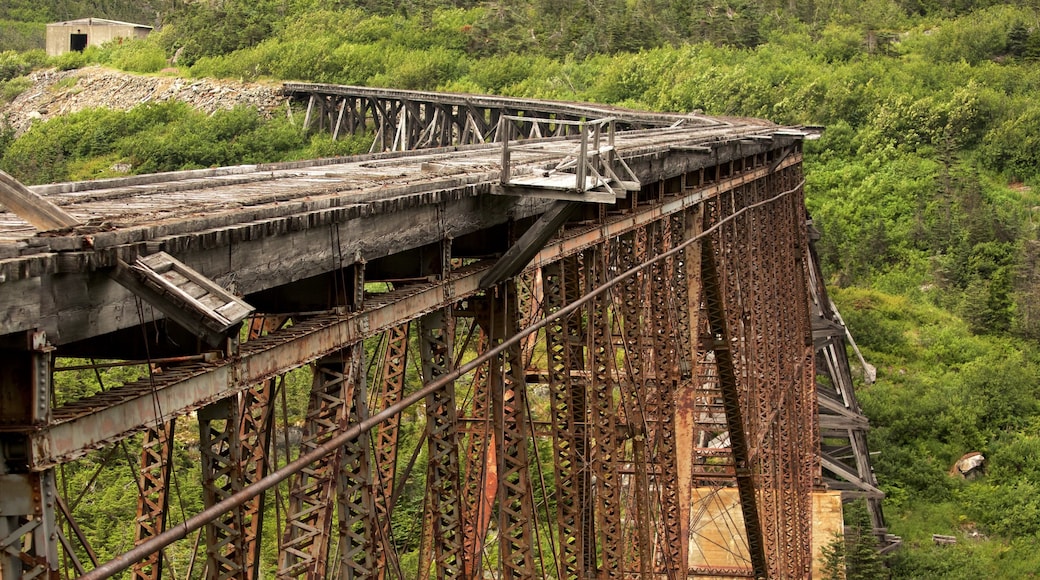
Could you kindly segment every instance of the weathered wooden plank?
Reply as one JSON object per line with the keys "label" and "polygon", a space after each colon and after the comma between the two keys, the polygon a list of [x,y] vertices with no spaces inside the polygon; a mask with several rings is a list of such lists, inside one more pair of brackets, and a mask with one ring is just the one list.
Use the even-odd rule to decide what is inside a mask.
{"label": "weathered wooden plank", "polygon": [[40,297],[41,287],[41,281],[40,277],[36,277],[16,281],[3,286],[3,291],[0,295],[0,335],[21,331],[30,330],[35,322],[39,320],[41,311]]}
{"label": "weathered wooden plank", "polygon": [[0,171],[0,202],[11,211],[41,231],[47,231],[67,228],[79,225],[79,221],[45,198],[30,190],[6,172]]}

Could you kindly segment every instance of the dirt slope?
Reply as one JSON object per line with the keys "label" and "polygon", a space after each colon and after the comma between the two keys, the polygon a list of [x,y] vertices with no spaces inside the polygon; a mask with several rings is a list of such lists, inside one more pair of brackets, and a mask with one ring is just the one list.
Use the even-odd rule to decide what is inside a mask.
{"label": "dirt slope", "polygon": [[244,83],[224,80],[188,79],[170,76],[141,76],[94,66],[70,71],[45,70],[31,74],[33,85],[13,101],[0,109],[0,118],[6,116],[18,133],[24,132],[35,121],[90,108],[106,108],[126,110],[143,103],[154,101],[180,100],[208,113],[241,105],[253,107],[269,115],[285,107],[285,100],[280,93],[280,84]]}

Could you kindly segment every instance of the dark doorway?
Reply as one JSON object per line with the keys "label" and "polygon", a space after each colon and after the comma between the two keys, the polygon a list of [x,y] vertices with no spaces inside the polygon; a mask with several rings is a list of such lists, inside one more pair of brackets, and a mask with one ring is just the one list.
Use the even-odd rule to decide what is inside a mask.
{"label": "dark doorway", "polygon": [[87,46],[88,42],[88,38],[86,34],[70,34],[70,50],[75,51],[82,52]]}

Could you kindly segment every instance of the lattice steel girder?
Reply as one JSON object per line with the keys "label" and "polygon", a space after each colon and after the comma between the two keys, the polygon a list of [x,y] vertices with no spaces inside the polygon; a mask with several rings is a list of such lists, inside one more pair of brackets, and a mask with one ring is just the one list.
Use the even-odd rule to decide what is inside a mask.
{"label": "lattice steel girder", "polygon": [[[535,577],[534,552],[534,519],[533,488],[530,483],[528,446],[531,439],[528,424],[527,393],[521,347],[518,343],[490,361],[489,382],[491,387],[494,431],[498,464],[498,513],[500,572],[504,577],[521,579]],[[506,283],[490,291],[478,313],[477,321],[487,332],[492,347],[519,331],[516,292],[511,281]]]}
{"label": "lattice steel girder", "polygon": [[[244,487],[241,452],[242,448],[239,436],[240,404],[237,397],[229,397],[199,411],[200,446],[204,501],[207,508],[225,499]],[[244,578],[246,568],[243,529],[243,506],[239,506],[224,515],[209,522],[205,528],[207,564],[207,578],[212,580]]]}
{"label": "lattice steel girder", "polygon": [[[701,244],[697,243],[687,247],[683,254],[681,267],[684,271],[685,286],[683,296],[685,303],[679,302],[677,308],[686,310],[684,336],[688,347],[686,354],[691,365],[690,371],[682,373],[682,378],[675,392],[675,415],[674,422],[677,465],[676,478],[680,528],[679,535],[680,564],[678,568],[679,576],[684,579],[689,573],[689,546],[691,539],[691,515],[693,500],[693,472],[698,431],[696,423],[698,416],[705,408],[703,399],[699,397],[698,390],[697,364],[699,349],[700,329],[702,325],[701,310],[701,280],[699,268],[701,261]],[[684,239],[691,239],[700,234],[703,222],[703,207],[687,210]]]}
{"label": "lattice steel girder", "polygon": [[[290,502],[279,561],[278,578],[295,578],[303,575],[309,579],[324,580],[327,567],[338,474],[340,469],[342,449],[325,460],[313,463],[292,478],[290,486]],[[316,365],[301,449],[304,453],[322,444],[348,423],[354,384],[343,372],[339,356]]]}
{"label": "lattice steel girder", "polygon": [[[488,366],[483,364],[475,370],[472,385],[472,405],[467,418],[475,423],[464,445],[464,477],[461,490],[462,498],[462,524],[464,548],[464,573],[467,578],[477,578],[477,571],[481,569],[486,535],[492,518],[492,510],[498,487],[497,455],[492,423],[491,399]],[[483,329],[478,327],[479,336],[476,346],[476,352],[484,352],[487,348],[487,336]]]}
{"label": "lattice steel girder", "polygon": [[[433,556],[437,578],[456,578],[463,572],[463,541],[461,515],[460,469],[458,451],[457,413],[454,382],[426,397],[426,429],[428,448],[428,464],[427,487],[433,528],[429,531],[435,539]],[[420,322],[420,344],[423,367],[424,382],[428,383],[447,374],[453,369],[455,320],[450,307],[427,315]]]}
{"label": "lattice steel girder", "polygon": [[758,510],[755,486],[750,468],[740,392],[733,364],[731,348],[735,343],[728,329],[721,288],[716,262],[715,251],[710,241],[703,243],[702,262],[702,274],[703,296],[714,341],[713,347],[720,386],[724,401],[731,448],[736,464],[736,479],[740,501],[748,537],[749,552],[755,577],[766,577],[768,566]]}
{"label": "lattice steel girder", "polygon": [[[590,375],[589,393],[591,452],[592,469],[595,475],[595,518],[600,564],[599,572],[602,578],[624,578],[624,539],[622,533],[621,478],[618,472],[622,443],[619,436],[616,412],[616,352],[614,348],[609,316],[609,295],[600,294],[589,303],[587,341],[588,356],[586,367]],[[586,264],[591,287],[597,287],[606,281],[608,273],[608,258],[605,243],[593,249]]]}
{"label": "lattice steel girder", "polygon": [[[339,579],[346,580],[374,578],[377,574],[378,531],[381,523],[377,521],[371,463],[371,446],[369,433],[365,433],[345,445],[342,450],[337,481],[337,512],[339,527]],[[353,384],[348,424],[355,424],[368,418],[367,399],[364,370],[364,345],[358,345],[346,350],[343,373],[346,380]]]}
{"label": "lattice steel girder", "polygon": [[[690,458],[678,456],[677,430],[675,422],[677,410],[677,388],[682,378],[680,363],[685,357],[686,348],[680,326],[688,317],[688,305],[684,278],[687,274],[684,253],[658,262],[649,269],[648,294],[643,331],[651,334],[644,339],[652,349],[653,379],[647,387],[653,400],[655,427],[651,445],[661,472],[655,481],[660,490],[662,550],[663,568],[670,579],[683,579],[686,575],[688,553],[682,552],[689,544],[683,537],[684,521],[688,522],[688,507],[680,504],[681,491],[679,475],[682,464],[690,462]],[[684,240],[684,223],[672,224],[668,217],[648,228],[648,243],[652,249],[649,253],[660,256]],[[672,231],[676,225],[681,229],[678,233]],[[675,218],[680,214],[672,214],[669,218]]]}
{"label": "lattice steel girder", "polygon": [[[479,279],[488,266],[480,265],[457,270],[450,280],[427,284],[390,293],[378,300],[372,300],[362,312],[319,316],[276,332],[261,341],[243,344],[238,357],[216,363],[186,365],[177,377],[157,377],[148,385],[131,384],[112,391],[126,395],[107,407],[64,417],[30,434],[31,468],[40,470],[74,458],[155,424],[199,408],[211,402],[309,363],[340,348],[449,304],[479,291]],[[534,257],[529,267],[540,267],[669,214],[695,206],[732,188],[768,176],[768,168],[760,168],[712,183],[655,206],[623,216],[590,230],[585,230],[550,243]],[[780,165],[781,169],[801,163],[801,156],[791,156]],[[163,409],[163,416],[157,416],[156,407]]]}
{"label": "lattice steel girder", "polygon": [[[398,439],[401,415],[397,414],[390,420],[379,425],[374,434],[376,490],[374,502],[378,541],[374,556],[376,560],[375,565],[379,579],[385,576],[390,557],[392,553],[390,525],[397,467]],[[409,324],[405,323],[386,332],[386,343],[383,354],[383,363],[379,382],[380,388],[376,412],[395,404],[400,400],[404,393],[409,337]]]}
{"label": "lattice steel girder", "polygon": [[[172,435],[175,427],[175,421],[171,421],[155,429],[150,429],[146,432],[142,446],[140,480],[141,492],[138,498],[138,503],[134,542],[137,546],[144,541],[164,531],[169,504],[170,480],[174,447]],[[135,564],[132,569],[133,580],[162,580],[162,551],[152,554],[146,559]]]}
{"label": "lattice steel girder", "polygon": [[[588,566],[586,551],[595,552],[587,546],[584,516],[589,510],[588,504],[590,477],[586,462],[587,455],[585,381],[572,375],[572,369],[584,369],[582,316],[579,311],[546,327],[546,348],[548,360],[549,387],[556,484],[558,543],[557,565],[562,579],[580,579],[586,577]],[[544,311],[547,317],[581,296],[577,257],[571,257],[547,266],[543,270]]]}
{"label": "lattice steel girder", "polygon": [[[654,561],[651,525],[650,485],[651,457],[648,448],[649,423],[652,418],[647,412],[649,408],[646,398],[646,356],[650,351],[644,340],[644,325],[650,322],[642,318],[647,297],[647,276],[637,275],[626,278],[611,294],[614,315],[611,322],[622,339],[620,379],[618,383],[621,395],[620,418],[626,424],[631,444],[631,462],[635,485],[628,485],[626,491],[635,498],[628,501],[634,514],[629,513],[626,519],[635,529],[634,537],[625,542],[625,563],[635,560],[635,566],[641,578],[649,579],[654,571]],[[646,258],[645,230],[639,230],[611,240],[613,263],[620,270],[626,270],[644,262]],[[634,565],[626,564],[631,572]]]}

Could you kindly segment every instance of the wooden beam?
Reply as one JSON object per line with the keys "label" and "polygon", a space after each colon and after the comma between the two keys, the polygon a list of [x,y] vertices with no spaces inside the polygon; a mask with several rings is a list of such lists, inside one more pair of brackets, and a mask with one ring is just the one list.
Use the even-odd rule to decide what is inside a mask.
{"label": "wooden beam", "polygon": [[79,221],[54,204],[29,189],[17,180],[5,172],[0,171],[0,202],[12,212],[41,231],[46,231],[70,228],[79,225]]}
{"label": "wooden beam", "polygon": [[545,244],[575,212],[582,203],[573,201],[558,201],[544,214],[521,237],[497,262],[486,275],[480,279],[480,288],[488,288],[515,275],[524,269]]}

